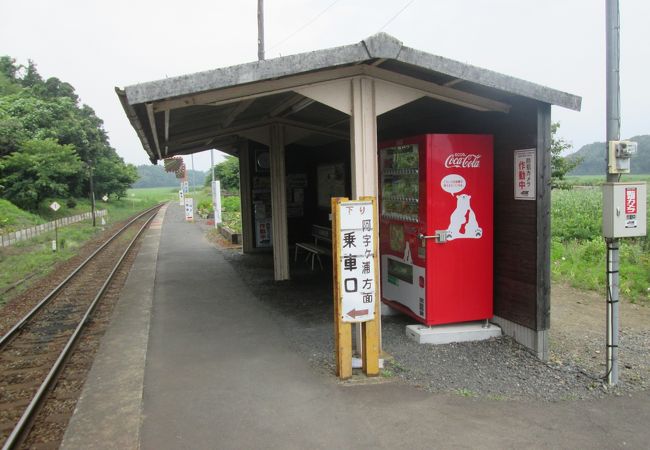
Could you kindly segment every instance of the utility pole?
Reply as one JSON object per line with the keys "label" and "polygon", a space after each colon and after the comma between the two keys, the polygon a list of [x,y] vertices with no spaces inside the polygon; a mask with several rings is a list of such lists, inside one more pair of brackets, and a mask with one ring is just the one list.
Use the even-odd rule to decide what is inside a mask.
{"label": "utility pole", "polygon": [[215,181],[214,158],[214,149],[211,149],[210,152],[211,162],[211,166],[210,170],[211,172],[211,187],[212,199],[213,209],[214,227],[217,228],[217,203],[215,196],[216,195],[215,188]]}
{"label": "utility pole", "polygon": [[[620,75],[619,71],[620,53],[620,23],[619,0],[606,0],[606,138],[609,146],[609,141],[618,141],[620,137]],[[607,252],[607,301],[606,328],[607,332],[606,367],[607,381],[610,386],[618,383],[619,371],[618,360],[619,322],[619,238],[606,238]],[[618,182],[620,175],[611,173],[606,169],[607,182]],[[606,151],[608,163],[605,167],[609,167],[609,151]]]}
{"label": "utility pole", "polygon": [[264,39],[264,9],[263,0],[258,0],[258,11],[257,15],[258,19],[258,60],[265,60]]}
{"label": "utility pole", "polygon": [[93,168],[92,159],[87,162],[89,170],[89,179],[91,203],[92,225],[94,228],[96,225],[96,211],[94,187],[93,172]]}
{"label": "utility pole", "polygon": [[192,188],[190,191],[194,190],[194,191],[196,190],[195,177],[194,159],[193,156],[194,155],[192,152],[191,157],[191,161],[192,173],[191,180],[192,184]]}

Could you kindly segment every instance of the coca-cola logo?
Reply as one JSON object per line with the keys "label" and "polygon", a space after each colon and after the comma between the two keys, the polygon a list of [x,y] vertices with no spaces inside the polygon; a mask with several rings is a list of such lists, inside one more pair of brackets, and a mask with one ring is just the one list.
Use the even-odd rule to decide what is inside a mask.
{"label": "coca-cola logo", "polygon": [[444,164],[446,168],[476,168],[480,167],[480,162],[481,154],[454,153],[449,155],[446,159]]}

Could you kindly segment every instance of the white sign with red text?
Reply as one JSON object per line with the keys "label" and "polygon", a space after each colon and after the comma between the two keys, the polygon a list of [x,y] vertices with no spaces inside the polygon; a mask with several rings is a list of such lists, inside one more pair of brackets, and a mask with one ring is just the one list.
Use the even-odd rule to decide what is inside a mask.
{"label": "white sign with red text", "polygon": [[514,151],[514,198],[517,200],[536,200],[536,149],[524,149]]}

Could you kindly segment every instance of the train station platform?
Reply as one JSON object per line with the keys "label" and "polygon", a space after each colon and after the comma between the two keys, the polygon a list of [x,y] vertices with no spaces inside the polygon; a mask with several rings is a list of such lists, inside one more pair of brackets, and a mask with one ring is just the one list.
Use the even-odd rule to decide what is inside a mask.
{"label": "train station platform", "polygon": [[339,383],[332,373],[315,370],[285,332],[286,322],[280,321],[223,254],[206,240],[199,225],[185,222],[182,207],[171,203],[149,229],[128,279],[62,444],[63,449],[116,448],[168,449],[345,448],[423,448],[440,447],[473,448],[517,448],[526,446],[550,448],[641,448],[647,445],[648,395],[597,400],[557,402],[487,400],[429,393],[397,382],[357,382]]}

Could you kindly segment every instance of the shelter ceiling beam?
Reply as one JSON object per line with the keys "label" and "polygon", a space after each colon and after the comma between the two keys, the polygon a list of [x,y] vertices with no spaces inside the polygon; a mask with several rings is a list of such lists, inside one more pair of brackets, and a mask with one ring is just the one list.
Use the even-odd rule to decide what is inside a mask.
{"label": "shelter ceiling beam", "polygon": [[216,105],[225,104],[294,90],[298,87],[307,86],[333,80],[363,74],[363,65],[343,67],[277,79],[258,82],[208,92],[155,102],[154,112],[186,107],[190,106],[211,104]]}
{"label": "shelter ceiling beam", "polygon": [[217,138],[212,138],[207,141],[206,145],[212,148],[232,146],[238,145],[240,142],[239,136],[234,136],[230,135],[232,136],[228,136]]}
{"label": "shelter ceiling beam", "polygon": [[511,105],[491,99],[441,85],[376,67],[365,66],[365,73],[373,78],[422,91],[429,97],[477,110],[482,111],[495,111],[508,113]]}
{"label": "shelter ceiling beam", "polygon": [[347,132],[340,131],[325,127],[304,122],[283,118],[277,118],[274,122],[294,127],[303,129],[317,133],[329,136],[337,137],[343,139],[349,139],[349,133]]}
{"label": "shelter ceiling beam", "polygon": [[254,103],[255,99],[249,99],[239,103],[235,108],[235,109],[228,118],[224,121],[222,125],[224,128],[229,126],[235,121],[237,117],[245,111]]}
{"label": "shelter ceiling beam", "polygon": [[194,142],[184,144],[181,148],[174,149],[174,154],[188,154],[195,153],[211,149],[217,149],[223,151],[231,151],[235,149],[240,145],[241,141],[240,136],[229,136],[225,137],[212,139],[194,143]]}
{"label": "shelter ceiling beam", "polygon": [[449,81],[443,84],[443,86],[447,87],[451,87],[465,80],[463,80],[459,78],[455,78],[455,79]]}
{"label": "shelter ceiling beam", "polygon": [[155,115],[152,103],[146,103],[146,108],[149,122],[151,131],[153,136],[155,146],[157,153],[159,159],[163,159],[161,154],[160,147],[155,119]]}
{"label": "shelter ceiling beam", "polygon": [[169,142],[170,145],[185,145],[197,142],[204,142],[209,139],[213,140],[220,137],[230,136],[250,130],[267,126],[274,123],[278,123],[293,127],[298,128],[325,135],[345,139],[349,139],[349,133],[309,123],[277,117],[278,118],[268,118],[260,119],[238,125],[233,127],[221,128],[206,128],[202,130],[195,130],[191,132],[187,132],[173,137]]}
{"label": "shelter ceiling beam", "polygon": [[224,128],[220,127],[207,127],[183,133],[172,137],[170,143],[183,143],[200,141],[205,139],[214,138],[222,136],[233,135],[246,130],[269,125],[272,120],[265,118],[263,119],[258,119],[238,125]]}
{"label": "shelter ceiling beam", "polygon": [[275,117],[280,116],[295,105],[302,101],[305,97],[299,94],[296,94],[286,99],[279,103],[269,112],[269,117]]}

